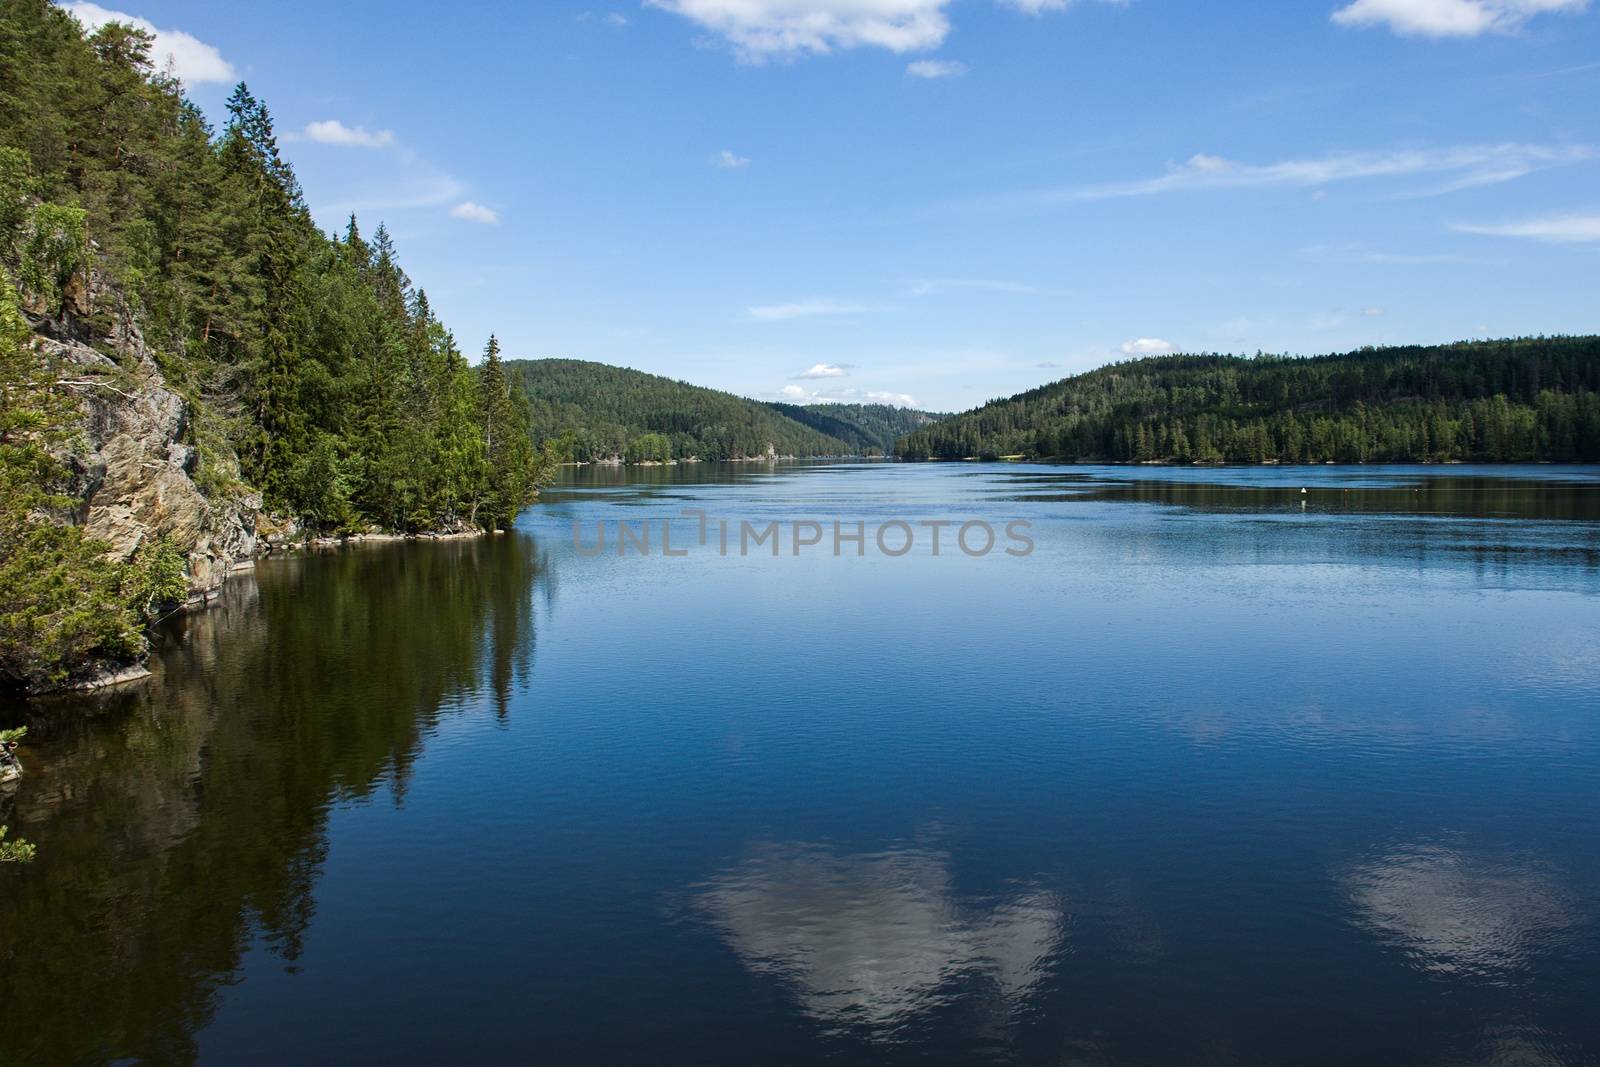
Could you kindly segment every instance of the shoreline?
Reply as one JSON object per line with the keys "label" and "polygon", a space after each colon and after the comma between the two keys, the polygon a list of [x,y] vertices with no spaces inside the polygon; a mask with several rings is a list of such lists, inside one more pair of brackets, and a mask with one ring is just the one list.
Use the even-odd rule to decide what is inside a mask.
{"label": "shoreline", "polygon": [[907,465],[959,463],[1000,463],[1087,467],[1141,467],[1206,469],[1279,467],[1284,468],[1326,468],[1443,467],[1460,466],[1510,468],[1545,467],[1600,467],[1600,463],[1558,462],[1547,460],[1515,461],[1475,460],[1431,460],[1360,462],[1327,461],[1300,463],[1287,463],[1275,460],[1256,462],[1188,462],[1173,460],[1068,459],[1059,457],[1027,457],[1019,454],[986,458],[973,456],[955,457],[896,458],[893,462]]}
{"label": "shoreline", "polygon": [[319,536],[291,539],[276,534],[262,539],[263,545],[250,560],[241,562],[235,569],[251,569],[258,559],[289,552],[338,548],[349,544],[386,543],[429,540],[461,540],[495,535],[505,532],[500,530],[470,529],[468,530],[426,531],[406,533],[392,533],[373,531],[341,535]]}

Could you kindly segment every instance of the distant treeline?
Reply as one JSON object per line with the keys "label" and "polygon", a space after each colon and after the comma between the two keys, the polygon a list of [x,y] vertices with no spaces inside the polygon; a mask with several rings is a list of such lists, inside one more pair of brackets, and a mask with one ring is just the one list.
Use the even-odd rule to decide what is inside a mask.
{"label": "distant treeline", "polygon": [[892,454],[896,440],[945,416],[883,404],[860,404],[824,403],[801,405],[773,402],[767,406],[790,418],[846,443],[852,452],[863,456]]}
{"label": "distant treeline", "polygon": [[855,450],[845,442],[795,421],[761,403],[731,394],[625,368],[580,360],[548,359],[505,363],[513,393],[526,398],[532,436],[537,441],[557,442],[568,457],[579,462],[619,459],[629,462],[660,462],[685,459],[730,460],[766,455],[823,456],[847,454]]}
{"label": "distant treeline", "polygon": [[1011,397],[914,431],[896,443],[896,455],[909,459],[1028,457],[1090,462],[1252,463],[1512,462],[1600,462],[1600,337],[1553,337],[1375,349],[1311,358],[1209,355],[1159,357],[1119,363]]}

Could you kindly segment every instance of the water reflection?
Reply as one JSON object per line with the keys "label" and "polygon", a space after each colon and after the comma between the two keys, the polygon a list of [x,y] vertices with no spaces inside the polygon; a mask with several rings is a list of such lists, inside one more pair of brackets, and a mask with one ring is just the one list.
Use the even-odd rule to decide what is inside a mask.
{"label": "water reflection", "polygon": [[1350,871],[1342,883],[1360,925],[1404,949],[1420,967],[1439,975],[1496,978],[1530,968],[1534,954],[1560,939],[1581,921],[1577,902],[1549,870],[1523,860],[1493,860],[1440,846],[1410,846],[1395,849]]}
{"label": "water reflection", "polygon": [[946,853],[910,847],[872,854],[841,855],[819,845],[785,844],[759,847],[748,859],[699,887],[698,904],[748,971],[785,980],[804,1012],[836,1027],[865,1027],[884,1037],[910,1017],[981,989],[1007,1011],[1019,1007],[1061,947],[1066,919],[1060,900],[1040,889],[1021,889],[1000,902],[963,900],[953,887]]}
{"label": "water reflection", "polygon": [[[41,847],[33,869],[0,873],[0,1062],[517,1062],[533,1049],[550,1062],[808,1062],[1422,1063],[1596,1062],[1596,732],[1592,678],[1600,645],[1600,565],[1585,561],[1600,528],[1588,521],[1383,514],[1334,516],[1257,496],[1239,513],[1100,500],[1014,505],[1010,472],[962,466],[763,471],[753,465],[704,483],[568,486],[526,517],[551,561],[526,537],[363,549],[266,565],[175,640],[147,690],[30,712],[29,774],[1,819]],[[714,514],[757,518],[1031,516],[1042,527],[1037,556],[1013,566],[921,555],[900,561],[577,558],[568,522],[676,515],[682,495]],[[546,626],[552,565],[566,582],[556,626]],[[957,859],[940,833],[902,839],[906,826],[957,826]],[[1518,844],[1526,853],[1473,849],[1448,834]],[[1354,486],[1357,473],[1327,472],[1317,486]],[[1204,470],[1172,480],[1258,477]]]}
{"label": "water reflection", "polygon": [[1056,471],[1032,467],[1001,472],[1005,477],[995,479],[997,489],[1007,499],[1023,501],[1104,501],[1156,504],[1220,514],[1271,512],[1302,512],[1308,514],[1389,515],[1600,522],[1600,482],[1591,468],[1555,468],[1532,472],[1520,467],[1515,475],[1442,473],[1439,468],[1283,468],[1272,471],[1194,468],[1168,470],[1153,478],[1122,468]]}
{"label": "water reflection", "polygon": [[371,798],[386,786],[396,805],[427,733],[448,710],[483,706],[504,713],[515,689],[529,680],[534,642],[532,595],[544,566],[531,541],[506,536],[483,541],[365,547],[268,563],[232,581],[216,609],[189,617],[168,637],[149,684],[125,692],[0,709],[0,721],[29,721],[28,774],[0,818],[41,847],[35,864],[0,872],[0,1000],[9,1024],[0,1028],[0,1063],[108,1062],[128,1058],[157,1063],[191,1062],[196,1040],[251,943],[259,939],[292,970],[314,914],[330,804]]}

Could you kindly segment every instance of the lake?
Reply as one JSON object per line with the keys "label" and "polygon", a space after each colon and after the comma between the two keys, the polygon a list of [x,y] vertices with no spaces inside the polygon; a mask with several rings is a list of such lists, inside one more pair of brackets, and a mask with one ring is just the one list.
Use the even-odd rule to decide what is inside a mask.
{"label": "lake", "polygon": [[[0,712],[30,726],[24,781],[0,798],[0,820],[39,846],[34,865],[0,871],[0,1057],[4,1064],[361,1062],[1283,1064],[1600,1064],[1600,473],[1592,468],[1148,468],[744,464],[573,471],[507,535],[478,540],[372,545],[265,560],[210,610],[175,622],[143,687]],[[740,534],[776,522],[776,537],[740,554]]]}

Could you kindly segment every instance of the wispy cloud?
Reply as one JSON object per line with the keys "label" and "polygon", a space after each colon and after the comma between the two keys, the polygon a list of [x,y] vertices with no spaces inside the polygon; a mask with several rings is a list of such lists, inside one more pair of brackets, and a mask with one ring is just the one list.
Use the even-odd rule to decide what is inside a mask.
{"label": "wispy cloud", "polygon": [[[876,47],[899,53],[926,51],[942,45],[952,28],[947,12],[954,0],[644,0],[645,5],[684,17],[729,46],[740,60],[752,63],[810,55],[821,55],[862,47]],[[999,5],[1033,15],[1064,10],[1072,5],[1071,0],[998,0]],[[1127,0],[1103,0],[1112,3],[1123,3]]]}
{"label": "wispy cloud", "polygon": [[882,306],[827,299],[815,299],[787,303],[752,306],[746,309],[749,320],[764,322],[785,321],[809,317],[849,315],[867,313],[883,310]]}
{"label": "wispy cloud", "polygon": [[1001,199],[1041,203],[1062,203],[1148,196],[1175,192],[1270,187],[1315,186],[1364,180],[1440,175],[1450,176],[1448,183],[1423,190],[1413,190],[1413,195],[1434,195],[1469,187],[1508,181],[1534,172],[1595,159],[1600,151],[1589,145],[1539,145],[1507,143],[1449,148],[1341,153],[1255,165],[1201,153],[1155,177],[1125,182],[1043,190],[1009,196]]}
{"label": "wispy cloud", "polygon": [[793,376],[793,380],[803,380],[848,377],[848,365],[824,363],[817,363],[809,368]]}
{"label": "wispy cloud", "polygon": [[340,220],[352,213],[363,215],[388,211],[439,207],[459,198],[465,190],[461,182],[449,175],[437,174],[427,174],[386,184],[382,188],[353,194],[344,198],[313,206],[314,213],[320,217]]}
{"label": "wispy cloud", "polygon": [[209,83],[228,83],[235,79],[235,70],[216,48],[181,30],[158,28],[146,19],[81,0],[64,4],[63,8],[91,33],[110,21],[128,24],[153,35],[150,59],[158,70],[169,70],[189,87]]}
{"label": "wispy cloud", "polygon": [[753,162],[750,157],[739,155],[728,149],[723,149],[711,158],[713,165],[722,169],[745,169]]}
{"label": "wispy cloud", "polygon": [[[1000,6],[1010,8],[1030,15],[1037,16],[1048,12],[1063,11],[1075,4],[1079,0],[997,0]],[[1128,0],[1101,0],[1105,2],[1115,4],[1125,4]]]}
{"label": "wispy cloud", "polygon": [[645,0],[646,5],[681,15],[727,42],[741,59],[752,62],[804,54],[822,54],[865,46],[881,47],[898,53],[936,48],[949,33],[950,23],[944,11],[950,0]]}
{"label": "wispy cloud", "polygon": [[1600,241],[1600,213],[1552,216],[1495,224],[1458,223],[1451,228],[1459,232],[1479,235],[1523,238],[1555,243],[1584,243]]}
{"label": "wispy cloud", "polygon": [[1492,32],[1513,32],[1536,15],[1548,13],[1574,14],[1586,10],[1589,0],[1354,0],[1332,12],[1331,20],[1338,25],[1361,28],[1385,26],[1397,34],[1434,37],[1473,37]]}
{"label": "wispy cloud", "polygon": [[1010,281],[986,279],[921,279],[909,285],[908,294],[914,297],[922,297],[940,295],[962,291],[978,291],[1019,294],[1036,294],[1040,291],[1034,286]]}
{"label": "wispy cloud", "polygon": [[1168,341],[1158,338],[1141,337],[1120,344],[1120,352],[1129,355],[1151,355],[1170,353],[1174,346]]}
{"label": "wispy cloud", "polygon": [[876,390],[862,392],[852,388],[821,390],[814,390],[798,385],[785,385],[775,395],[777,399],[796,404],[843,403],[852,404],[885,404],[903,407],[916,407],[916,400],[913,395],[901,392]]}
{"label": "wispy cloud", "polygon": [[303,137],[307,140],[324,144],[344,147],[377,148],[392,147],[395,142],[394,134],[388,130],[370,131],[363,127],[350,127],[335,119],[310,122],[303,131]]}
{"label": "wispy cloud", "polygon": [[1336,244],[1332,245],[1314,245],[1301,249],[1299,254],[1308,259],[1320,262],[1408,266],[1435,264],[1482,264],[1484,260],[1456,253],[1434,252],[1397,252],[1371,248],[1358,244]]}
{"label": "wispy cloud", "polygon": [[908,64],[906,72],[909,76],[927,80],[949,79],[961,77],[968,72],[968,67],[960,61],[927,59],[914,61]]}
{"label": "wispy cloud", "polygon": [[472,201],[463,201],[450,209],[450,215],[456,218],[477,223],[493,225],[499,222],[499,216],[493,209]]}

